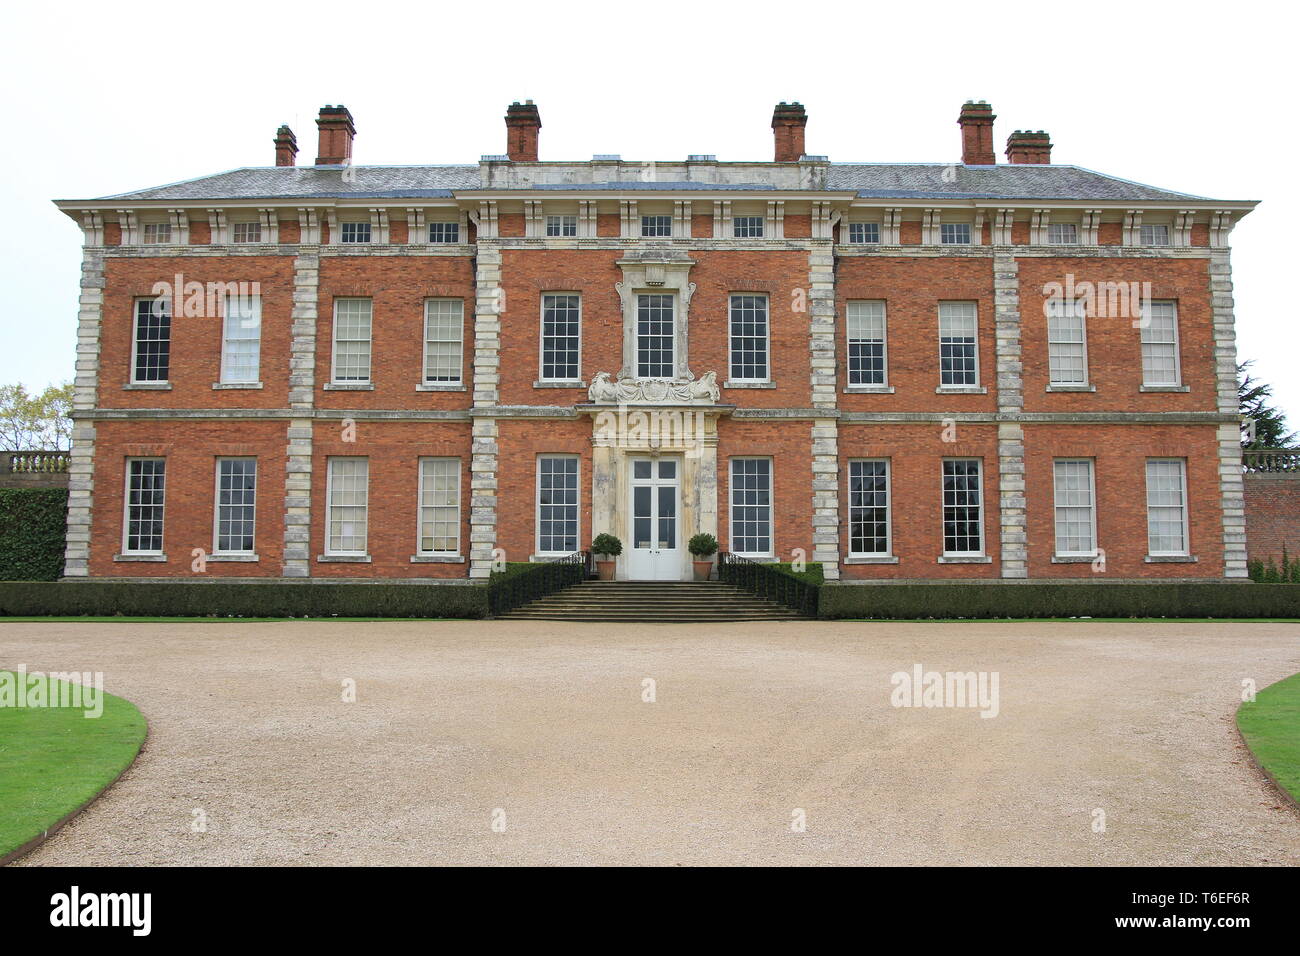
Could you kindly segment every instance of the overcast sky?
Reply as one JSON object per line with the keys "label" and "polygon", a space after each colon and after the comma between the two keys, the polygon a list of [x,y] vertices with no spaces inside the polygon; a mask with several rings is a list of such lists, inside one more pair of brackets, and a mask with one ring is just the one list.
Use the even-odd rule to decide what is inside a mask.
{"label": "overcast sky", "polygon": [[344,103],[356,117],[356,164],[464,163],[505,150],[504,109],[511,100],[535,99],[542,115],[541,159],[566,160],[613,152],[634,160],[664,160],[711,152],[723,160],[772,159],[772,105],[796,99],[808,108],[807,150],[840,162],[944,162],[960,160],[957,112],[966,99],[985,99],[995,107],[997,155],[1014,129],[1044,129],[1052,135],[1054,161],[1205,197],[1264,201],[1232,234],[1240,357],[1251,358],[1300,429],[1300,378],[1292,365],[1300,338],[1290,281],[1298,269],[1290,242],[1297,220],[1294,7],[1280,3],[1182,4],[907,3],[895,10],[864,4],[658,2],[421,4],[360,3],[9,3],[0,15],[0,66],[5,82],[2,196],[9,226],[0,231],[0,277],[7,304],[0,381],[40,386],[72,377],[82,232],[49,200],[96,197],[273,161],[272,135],[281,122],[294,127],[305,163],[315,156],[315,115],[322,104]]}

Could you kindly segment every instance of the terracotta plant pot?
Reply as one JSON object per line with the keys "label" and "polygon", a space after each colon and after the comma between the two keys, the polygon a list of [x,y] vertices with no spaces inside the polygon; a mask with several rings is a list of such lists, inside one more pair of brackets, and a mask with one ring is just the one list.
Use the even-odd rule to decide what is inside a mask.
{"label": "terracotta plant pot", "polygon": [[713,561],[710,559],[706,560],[693,560],[694,578],[697,581],[706,581],[710,578],[713,566]]}
{"label": "terracotta plant pot", "polygon": [[616,561],[612,560],[596,560],[599,581],[613,581],[615,576]]}

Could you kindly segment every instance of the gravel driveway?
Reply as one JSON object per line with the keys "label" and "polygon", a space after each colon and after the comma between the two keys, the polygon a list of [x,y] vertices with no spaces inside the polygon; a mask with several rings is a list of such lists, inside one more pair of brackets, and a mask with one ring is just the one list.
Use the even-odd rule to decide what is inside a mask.
{"label": "gravel driveway", "polygon": [[[104,672],[107,690],[134,700],[150,721],[150,738],[135,765],[100,801],[18,865],[87,864],[1135,864],[1139,865],[1300,864],[1300,818],[1256,775],[1232,724],[1244,678],[1261,687],[1300,669],[1300,625],[1043,623],[919,624],[747,624],[701,629],[672,625],[611,626],[550,623],[288,623],[261,624],[0,624],[0,667]],[[892,673],[922,671],[997,673],[997,716],[985,719],[975,707],[892,707]],[[356,702],[342,701],[345,680],[355,681]]]}

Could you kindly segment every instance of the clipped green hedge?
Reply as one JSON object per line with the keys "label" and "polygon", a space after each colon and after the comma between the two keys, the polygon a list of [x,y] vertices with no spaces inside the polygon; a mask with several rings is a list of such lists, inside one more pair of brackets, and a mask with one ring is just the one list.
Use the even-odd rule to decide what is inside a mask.
{"label": "clipped green hedge", "polygon": [[1261,585],[1248,581],[1198,582],[1011,582],[924,582],[897,584],[830,584],[820,588],[819,619],[1030,618],[1060,618],[1079,617],[1112,618],[1300,618],[1300,584]]}
{"label": "clipped green hedge", "polygon": [[62,575],[64,562],[68,491],[63,489],[27,488],[0,489],[0,581],[55,581]]}
{"label": "clipped green hedge", "polygon": [[821,562],[806,562],[804,572],[794,572],[792,562],[778,562],[770,565],[770,566],[779,571],[810,584],[818,586],[822,585],[824,580],[823,571],[823,566]]}
{"label": "clipped green hedge", "polygon": [[98,580],[71,582],[0,582],[0,616],[246,617],[481,618],[488,615],[487,586],[471,583],[444,585],[322,582],[204,582],[182,581],[152,582],[119,582]]}

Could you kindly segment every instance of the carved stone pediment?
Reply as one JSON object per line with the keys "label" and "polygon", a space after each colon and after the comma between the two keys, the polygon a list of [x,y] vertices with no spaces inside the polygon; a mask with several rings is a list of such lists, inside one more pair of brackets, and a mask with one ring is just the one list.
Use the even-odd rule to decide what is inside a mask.
{"label": "carved stone pediment", "polygon": [[589,388],[589,399],[593,404],[694,405],[711,405],[719,403],[720,395],[716,372],[709,371],[699,378],[681,381],[662,379],[637,379],[628,377],[613,378],[608,372],[597,373]]}

